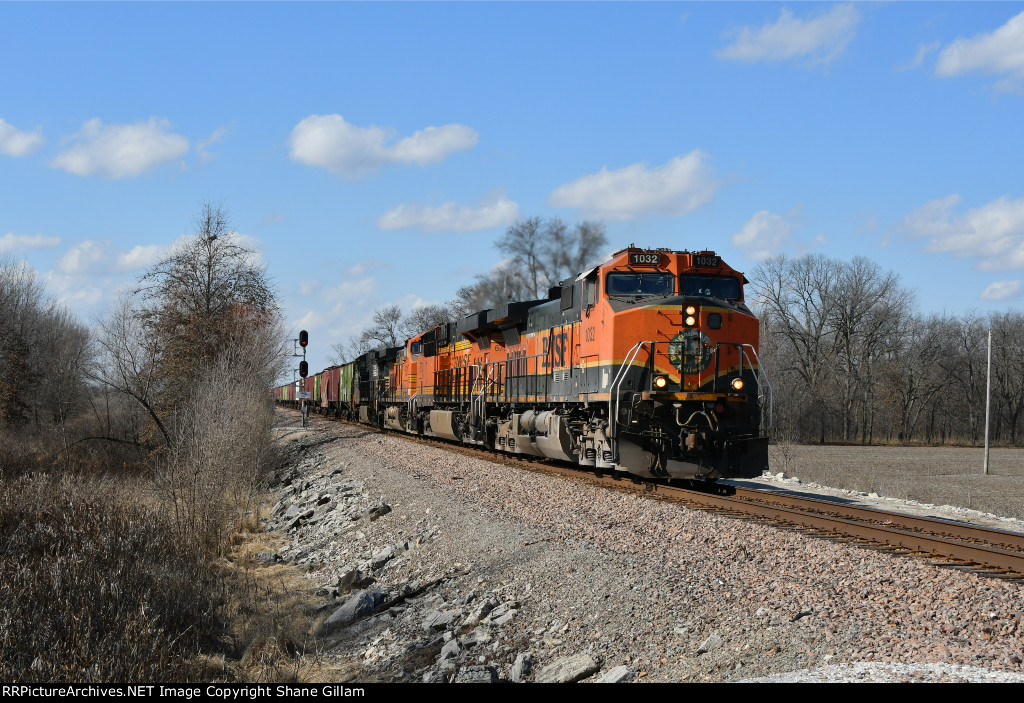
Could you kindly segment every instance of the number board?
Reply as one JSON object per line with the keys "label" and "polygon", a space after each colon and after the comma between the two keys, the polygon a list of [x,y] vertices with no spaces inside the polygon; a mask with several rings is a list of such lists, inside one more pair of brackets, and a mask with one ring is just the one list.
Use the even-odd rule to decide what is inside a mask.
{"label": "number board", "polygon": [[718,267],[721,265],[720,258],[721,257],[708,255],[693,255],[692,260],[694,266],[705,267]]}
{"label": "number board", "polygon": [[629,265],[650,266],[660,266],[662,258],[660,254],[656,253],[629,253]]}

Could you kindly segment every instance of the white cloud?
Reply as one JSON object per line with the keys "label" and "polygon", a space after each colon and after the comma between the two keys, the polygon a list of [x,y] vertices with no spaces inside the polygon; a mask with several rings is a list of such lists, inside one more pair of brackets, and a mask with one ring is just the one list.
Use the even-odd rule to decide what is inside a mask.
{"label": "white cloud", "polygon": [[927,55],[941,47],[939,42],[932,43],[919,45],[915,58],[909,64],[896,66],[894,70],[901,71],[912,70],[922,66]]}
{"label": "white cloud", "polygon": [[452,153],[472,149],[478,142],[479,134],[465,125],[451,124],[440,127],[427,127],[402,140],[387,150],[390,160],[401,163],[415,163],[421,166],[440,161]]}
{"label": "white cloud", "polygon": [[56,262],[56,268],[64,274],[72,275],[84,273],[94,268],[99,263],[108,260],[107,250],[110,243],[103,243],[93,240],[83,240],[74,245]]}
{"label": "white cloud", "polygon": [[997,301],[1002,301],[1014,298],[1019,297],[1021,289],[1022,281],[1017,280],[1011,281],[1000,281],[994,282],[987,287],[981,295],[982,299]]}
{"label": "white cloud", "polygon": [[24,157],[46,142],[37,129],[33,134],[18,129],[0,118],[0,152],[15,157]]}
{"label": "white cloud", "polygon": [[103,290],[95,286],[87,286],[69,292],[63,295],[58,298],[58,303],[62,304],[74,309],[90,308],[100,302],[103,298]]}
{"label": "white cloud", "polygon": [[148,171],[158,164],[183,156],[189,149],[189,141],[183,136],[167,132],[167,120],[153,118],[146,122],[124,125],[118,124],[104,125],[98,117],[84,123],[81,131],[72,137],[79,142],[57,156],[49,165],[79,176],[98,175],[112,179],[138,176]]}
{"label": "white cloud", "polygon": [[390,267],[390,264],[378,260],[372,257],[370,257],[356,263],[345,271],[345,275],[351,277],[359,277],[364,275],[370,270],[386,268]]}
{"label": "white cloud", "polygon": [[299,122],[293,130],[289,140],[292,160],[311,166],[320,166],[344,178],[359,178],[386,164],[397,163],[415,163],[421,166],[440,161],[457,152],[473,148],[478,142],[479,133],[461,124],[451,124],[438,127],[428,127],[389,146],[385,143],[393,137],[393,130],[375,126],[359,127],[345,121],[340,114],[312,115]]}
{"label": "white cloud", "polygon": [[727,34],[735,34],[734,42],[714,53],[718,58],[752,62],[759,61],[776,62],[794,58],[809,57],[816,63],[828,63],[838,56],[854,37],[860,17],[856,7],[849,5],[834,5],[830,11],[807,20],[794,17],[790,10],[783,8],[776,23],[757,27],[744,26]]}
{"label": "white cloud", "polygon": [[216,129],[207,139],[197,142],[196,147],[197,158],[200,164],[206,163],[214,158],[212,155],[207,152],[207,148],[221,141],[229,132],[228,128],[223,126]]}
{"label": "white cloud", "polygon": [[790,242],[790,238],[793,228],[793,224],[783,216],[766,210],[762,210],[756,213],[737,233],[732,236],[732,244],[742,250],[747,257],[753,260],[761,260],[780,253]]}
{"label": "white cloud", "polygon": [[958,195],[954,194],[947,197],[930,201],[906,216],[902,229],[910,235],[929,239],[925,251],[952,253],[961,258],[977,259],[977,267],[982,270],[1009,270],[1024,269],[1024,198],[1014,200],[1005,196],[960,215],[952,211],[963,199]]}
{"label": "white cloud", "polygon": [[168,250],[167,246],[159,244],[137,245],[129,250],[111,250],[110,241],[101,242],[96,240],[82,240],[70,248],[55,264],[55,268],[62,273],[68,275],[93,274],[120,274],[148,267],[157,262]]}
{"label": "white cloud", "polygon": [[585,216],[624,220],[651,214],[684,215],[703,205],[711,202],[719,184],[704,163],[707,154],[698,149],[676,157],[663,166],[650,168],[644,163],[638,163],[611,172],[604,166],[599,173],[587,175],[557,188],[548,199],[548,204],[557,207],[572,207],[581,209]]}
{"label": "white cloud", "polygon": [[137,245],[127,252],[120,252],[116,255],[113,270],[117,272],[124,272],[146,268],[156,263],[167,250],[167,246],[156,244]]}
{"label": "white cloud", "polygon": [[308,281],[302,280],[299,285],[299,290],[301,295],[307,296],[316,294],[322,287],[322,284],[318,281]]}
{"label": "white cloud", "polygon": [[505,225],[515,220],[519,214],[519,205],[496,192],[486,197],[476,206],[465,206],[449,201],[437,206],[425,206],[413,204],[402,204],[387,212],[376,220],[377,226],[383,230],[410,228],[431,232],[460,232],[490,229]]}
{"label": "white cloud", "polygon": [[944,77],[956,76],[973,71],[980,71],[990,74],[1004,74],[1004,78],[994,85],[995,89],[1007,91],[1020,91],[1024,78],[1024,12],[1021,12],[993,32],[979,34],[969,39],[958,38],[942,50],[937,61],[935,71],[936,75]]}
{"label": "white cloud", "polygon": [[8,232],[0,237],[0,253],[5,252],[18,252],[35,249],[42,249],[57,247],[61,241],[60,237],[50,237],[38,234],[34,235],[17,234],[13,232]]}

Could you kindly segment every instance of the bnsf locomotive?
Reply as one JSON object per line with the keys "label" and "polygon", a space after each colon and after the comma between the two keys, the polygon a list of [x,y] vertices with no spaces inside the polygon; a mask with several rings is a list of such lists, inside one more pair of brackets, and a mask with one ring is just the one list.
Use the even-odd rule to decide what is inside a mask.
{"label": "bnsf locomotive", "polygon": [[[316,411],[406,433],[439,437],[504,452],[557,459],[600,470],[624,472],[646,478],[715,479],[721,477],[755,477],[767,468],[767,431],[771,410],[770,388],[757,360],[759,323],[744,303],[744,276],[724,263],[715,253],[629,248],[616,253],[609,261],[551,288],[548,299],[505,303],[421,333],[399,347],[368,352],[351,363],[333,367],[302,381]],[[291,384],[275,389],[279,402],[294,403],[295,390]]]}

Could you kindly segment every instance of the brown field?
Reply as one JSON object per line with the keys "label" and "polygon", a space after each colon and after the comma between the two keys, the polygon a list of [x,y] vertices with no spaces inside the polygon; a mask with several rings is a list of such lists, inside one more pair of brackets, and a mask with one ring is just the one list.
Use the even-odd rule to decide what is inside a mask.
{"label": "brown field", "polygon": [[876,493],[884,496],[940,505],[952,505],[991,513],[1005,517],[1024,518],[1024,449],[993,448],[990,453],[989,474],[983,475],[984,450],[980,448],[954,448],[827,446],[782,444],[770,447],[770,466],[773,473],[783,472],[787,476],[832,487]]}

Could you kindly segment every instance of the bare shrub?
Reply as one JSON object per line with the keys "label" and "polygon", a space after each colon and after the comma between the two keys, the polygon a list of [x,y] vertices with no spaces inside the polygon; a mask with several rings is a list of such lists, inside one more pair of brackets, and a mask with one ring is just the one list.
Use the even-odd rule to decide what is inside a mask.
{"label": "bare shrub", "polygon": [[794,475],[798,447],[792,440],[786,432],[774,432],[773,437],[774,443],[769,446],[769,466],[773,472],[781,472],[786,476]]}
{"label": "bare shrub", "polygon": [[154,474],[158,489],[171,504],[182,538],[196,540],[205,550],[221,554],[228,546],[231,534],[240,528],[253,526],[257,513],[257,502],[263,478],[277,466],[278,455],[270,436],[274,415],[273,401],[268,391],[276,352],[280,345],[277,327],[261,328],[238,340],[200,374],[188,402],[176,415],[174,437],[165,457],[158,458]]}

